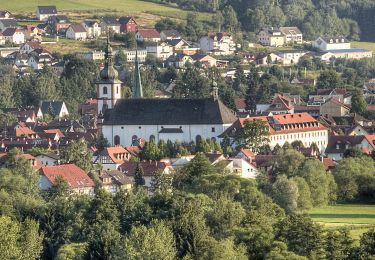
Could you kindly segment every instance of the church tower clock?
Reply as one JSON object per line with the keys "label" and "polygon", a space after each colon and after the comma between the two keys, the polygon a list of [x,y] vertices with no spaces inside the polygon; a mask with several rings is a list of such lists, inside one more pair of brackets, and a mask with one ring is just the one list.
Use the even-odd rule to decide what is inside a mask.
{"label": "church tower clock", "polygon": [[105,56],[105,64],[103,68],[100,73],[100,79],[97,83],[98,110],[98,115],[104,115],[106,109],[110,109],[113,108],[117,100],[121,98],[121,86],[122,82],[118,78],[118,72],[114,67],[113,60],[112,49],[109,42],[109,38],[107,36],[107,46]]}

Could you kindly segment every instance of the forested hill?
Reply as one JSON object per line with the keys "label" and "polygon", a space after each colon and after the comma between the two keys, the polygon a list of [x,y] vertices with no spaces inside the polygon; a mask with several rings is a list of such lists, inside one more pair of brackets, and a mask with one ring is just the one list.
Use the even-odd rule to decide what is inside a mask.
{"label": "forested hill", "polygon": [[314,39],[320,35],[343,35],[347,37],[351,40],[375,41],[375,0],[151,0],[154,2],[172,2],[176,4],[181,8],[194,11],[204,11],[212,12],[217,7],[221,11],[230,6],[235,10],[242,30],[252,32],[256,32],[261,28],[265,26],[298,26],[303,32],[307,39]]}

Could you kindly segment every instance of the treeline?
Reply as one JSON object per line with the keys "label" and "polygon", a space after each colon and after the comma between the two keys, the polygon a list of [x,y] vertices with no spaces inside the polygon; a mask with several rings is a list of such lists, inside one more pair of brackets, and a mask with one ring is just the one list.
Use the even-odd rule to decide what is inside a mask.
{"label": "treeline", "polygon": [[[0,169],[0,208],[0,259],[7,259],[212,259],[369,259],[375,255],[374,230],[370,230],[363,235],[358,244],[353,241],[347,229],[326,230],[301,212],[310,206],[321,206],[335,200],[336,195],[349,195],[348,199],[357,198],[364,191],[375,193],[368,187],[374,187],[374,161],[358,157],[344,159],[333,174],[327,173],[319,161],[305,158],[286,146],[279,153],[272,178],[261,178],[257,180],[242,179],[237,176],[218,173],[204,154],[198,152],[193,160],[174,174],[172,182],[169,176],[157,173],[152,180],[150,189],[155,194],[150,197],[139,183],[143,183],[141,174],[132,192],[122,192],[112,195],[97,187],[95,197],[68,195],[68,183],[58,178],[49,192],[41,192],[38,186],[39,176],[26,159],[20,156],[18,150],[12,150],[5,168]],[[82,152],[86,153],[83,143],[69,145],[63,156],[65,162],[91,161],[90,157],[82,158]],[[350,185],[339,180],[342,172],[342,180],[356,180]],[[349,193],[342,188],[347,186]]]}
{"label": "treeline", "polygon": [[[303,31],[306,39],[313,40],[322,35],[342,35],[347,37],[351,40],[375,41],[374,21],[375,6],[375,2],[371,0],[356,1],[356,0],[333,1],[327,0],[268,0],[212,0],[208,1],[200,0],[151,0],[159,3],[171,2],[176,4],[181,8],[188,10],[210,12],[214,11],[217,2],[220,12],[228,12],[227,8],[233,8],[238,18],[239,25],[237,29],[241,29],[250,32],[257,32],[263,27],[297,26]],[[224,15],[224,18],[228,16]]]}
{"label": "treeline", "polygon": [[70,113],[73,115],[78,115],[78,106],[88,98],[92,97],[96,97],[96,88],[94,83],[97,81],[99,73],[99,66],[93,62],[73,57],[67,57],[64,73],[59,77],[50,66],[45,66],[41,71],[35,72],[32,70],[25,71],[23,76],[18,76],[12,67],[8,65],[0,65],[0,108],[18,107],[39,106],[41,101],[46,100],[61,100],[66,102]]}

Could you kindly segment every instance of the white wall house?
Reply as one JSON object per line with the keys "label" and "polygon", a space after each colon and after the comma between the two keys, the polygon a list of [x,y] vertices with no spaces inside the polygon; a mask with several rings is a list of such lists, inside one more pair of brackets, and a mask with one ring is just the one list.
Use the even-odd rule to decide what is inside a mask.
{"label": "white wall house", "polygon": [[85,28],[82,24],[71,24],[67,30],[66,32],[66,36],[68,39],[79,40],[86,40],[87,38],[87,32]]}
{"label": "white wall house", "polygon": [[337,50],[351,49],[351,45],[349,41],[344,37],[340,37],[342,36],[338,37],[318,37],[318,39],[313,42],[312,45],[313,47],[317,48],[322,51]]}
{"label": "white wall house", "polygon": [[56,6],[38,6],[36,10],[36,18],[41,21],[47,21],[50,16],[57,15],[57,11]]}
{"label": "white wall house", "polygon": [[102,32],[100,24],[97,21],[87,20],[82,23],[82,24],[87,32],[87,38],[97,38],[100,36]]}
{"label": "white wall house", "polygon": [[208,35],[201,38],[199,42],[200,47],[202,51],[207,52],[220,52],[222,56],[223,55],[229,55],[233,54],[236,49],[236,45],[233,39],[231,34],[224,32],[220,32],[218,33],[208,33]]}
{"label": "white wall house", "polygon": [[162,60],[165,60],[169,58],[173,53],[173,47],[168,44],[164,42],[160,43],[158,43],[150,45],[146,47],[147,53],[156,57]]}
{"label": "white wall house", "polygon": [[6,42],[14,43],[15,44],[23,44],[25,41],[25,35],[20,29],[14,28],[6,28],[2,33],[4,38]]}
{"label": "white wall house", "polygon": [[307,54],[307,52],[305,51],[279,51],[275,53],[275,54],[279,56],[281,59],[282,64],[285,65],[297,64],[299,62],[300,58]]}

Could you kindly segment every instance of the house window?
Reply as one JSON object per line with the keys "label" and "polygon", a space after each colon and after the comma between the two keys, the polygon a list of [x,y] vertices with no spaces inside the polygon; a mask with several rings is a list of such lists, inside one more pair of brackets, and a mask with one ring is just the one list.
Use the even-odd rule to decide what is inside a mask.
{"label": "house window", "polygon": [[107,87],[103,87],[103,94],[107,94],[108,92]]}
{"label": "house window", "polygon": [[215,127],[212,127],[211,130],[211,132],[215,132]]}
{"label": "house window", "polygon": [[138,140],[138,139],[137,135],[133,135],[132,138],[132,145],[136,145],[136,144]]}
{"label": "house window", "polygon": [[120,143],[120,138],[117,134],[114,138],[114,143],[115,145],[119,145]]}

